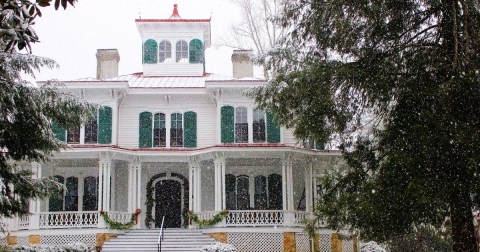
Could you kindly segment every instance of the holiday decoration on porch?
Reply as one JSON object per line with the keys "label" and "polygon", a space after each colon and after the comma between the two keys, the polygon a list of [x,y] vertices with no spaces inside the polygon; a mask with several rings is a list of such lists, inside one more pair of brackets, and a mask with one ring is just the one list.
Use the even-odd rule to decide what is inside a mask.
{"label": "holiday decoration on porch", "polygon": [[195,213],[190,211],[188,212],[187,213],[189,220],[192,221],[201,228],[209,226],[213,226],[219,223],[225,218],[227,217],[229,213],[228,210],[223,210],[217,213],[218,214],[213,215],[211,219],[208,219],[200,220],[198,214]]}
{"label": "holiday decoration on porch", "polygon": [[100,211],[100,215],[102,215],[105,221],[109,226],[111,229],[122,230],[130,229],[133,225],[137,224],[137,220],[138,216],[141,212],[141,210],[140,209],[136,209],[135,213],[132,213],[130,220],[128,223],[122,223],[111,219],[107,212],[102,210]]}

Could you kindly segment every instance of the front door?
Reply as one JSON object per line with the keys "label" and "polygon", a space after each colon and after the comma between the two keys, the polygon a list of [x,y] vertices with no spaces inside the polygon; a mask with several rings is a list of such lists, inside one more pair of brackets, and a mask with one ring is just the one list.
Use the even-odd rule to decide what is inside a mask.
{"label": "front door", "polygon": [[162,217],[165,216],[165,220],[164,225],[165,228],[177,228],[181,227],[181,219],[182,215],[181,210],[182,210],[181,191],[182,190],[180,182],[173,180],[159,180],[155,185],[155,227],[161,227]]}

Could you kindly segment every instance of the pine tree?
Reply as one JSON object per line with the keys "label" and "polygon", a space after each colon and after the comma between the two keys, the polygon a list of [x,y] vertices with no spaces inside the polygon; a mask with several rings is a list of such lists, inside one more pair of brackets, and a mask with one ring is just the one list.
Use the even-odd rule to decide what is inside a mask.
{"label": "pine tree", "polygon": [[[454,251],[476,251],[472,210],[479,206],[480,120],[480,1],[431,0],[382,1],[335,0],[329,1],[298,0],[286,2],[282,24],[290,30],[286,48],[281,49],[274,59],[281,68],[278,75],[266,86],[252,92],[259,106],[274,111],[279,122],[293,129],[296,136],[301,139],[313,138],[321,142],[334,136],[341,141],[341,148],[351,169],[345,173],[333,175],[327,181],[318,213],[335,228],[348,227],[359,230],[362,235],[382,241],[410,232],[414,226],[422,223],[439,226],[448,216],[451,220]],[[370,129],[365,125],[367,113]]]}
{"label": "pine tree", "polygon": [[[28,1],[1,1],[0,8],[0,70],[0,216],[11,217],[18,214],[22,215],[28,212],[27,204],[30,199],[45,197],[62,186],[54,180],[49,178],[34,179],[30,170],[21,167],[31,162],[45,162],[56,152],[65,147],[63,143],[56,139],[51,128],[53,121],[65,129],[80,125],[81,121],[91,115],[94,105],[78,100],[74,95],[61,93],[57,88],[58,83],[48,83],[39,88],[22,79],[23,74],[34,76],[34,71],[38,71],[43,67],[56,67],[55,61],[29,54],[20,53],[16,50],[28,49],[31,43],[38,42],[38,37],[31,26],[35,17],[40,13],[37,5]],[[51,1],[38,1],[39,6],[47,4]],[[62,0],[56,2],[68,2]]]}

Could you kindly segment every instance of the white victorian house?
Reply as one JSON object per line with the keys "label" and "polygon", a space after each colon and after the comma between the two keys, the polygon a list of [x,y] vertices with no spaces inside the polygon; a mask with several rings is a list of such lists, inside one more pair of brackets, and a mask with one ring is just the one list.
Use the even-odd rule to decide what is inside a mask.
{"label": "white victorian house", "polygon": [[[293,242],[299,252],[308,239],[303,230],[303,220],[311,213],[316,196],[316,178],[328,167],[342,166],[339,151],[324,150],[323,144],[305,144],[294,137],[291,131],[277,125],[271,112],[257,109],[252,99],[243,95],[246,90],[266,84],[265,80],[253,78],[253,66],[250,60],[250,51],[237,50],[232,54],[233,78],[205,72],[204,50],[211,45],[211,32],[210,19],[181,19],[176,8],[169,19],[135,19],[143,47],[143,72],[118,76],[119,52],[115,49],[100,49],[97,53],[97,78],[85,79],[64,82],[64,89],[100,106],[96,118],[68,131],[52,125],[57,137],[70,146],[54,156],[51,162],[31,165],[37,177],[54,176],[66,186],[66,190],[45,200],[37,200],[30,203],[31,215],[8,222],[10,244],[55,244],[79,241],[92,245],[102,245],[109,235],[121,232],[110,227],[100,213],[106,213],[113,222],[128,223],[134,215],[133,229],[158,228],[164,215],[166,228],[199,229],[198,224],[188,218],[189,211],[202,219],[208,219],[223,210],[228,210],[227,216],[213,226],[203,227],[202,232],[210,234],[217,239],[237,245],[255,240],[260,251],[278,251]],[[320,247],[331,245],[330,236],[320,236]],[[322,245],[322,239],[329,245]]]}

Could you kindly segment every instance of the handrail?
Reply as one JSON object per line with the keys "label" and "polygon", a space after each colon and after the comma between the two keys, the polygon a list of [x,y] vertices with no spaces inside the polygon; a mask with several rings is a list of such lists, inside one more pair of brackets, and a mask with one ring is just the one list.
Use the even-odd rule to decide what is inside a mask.
{"label": "handrail", "polygon": [[163,232],[163,228],[165,216],[163,216],[162,219],[161,228],[160,226],[160,231],[157,243],[157,251],[160,252],[161,252],[161,242],[163,239],[164,234]]}

